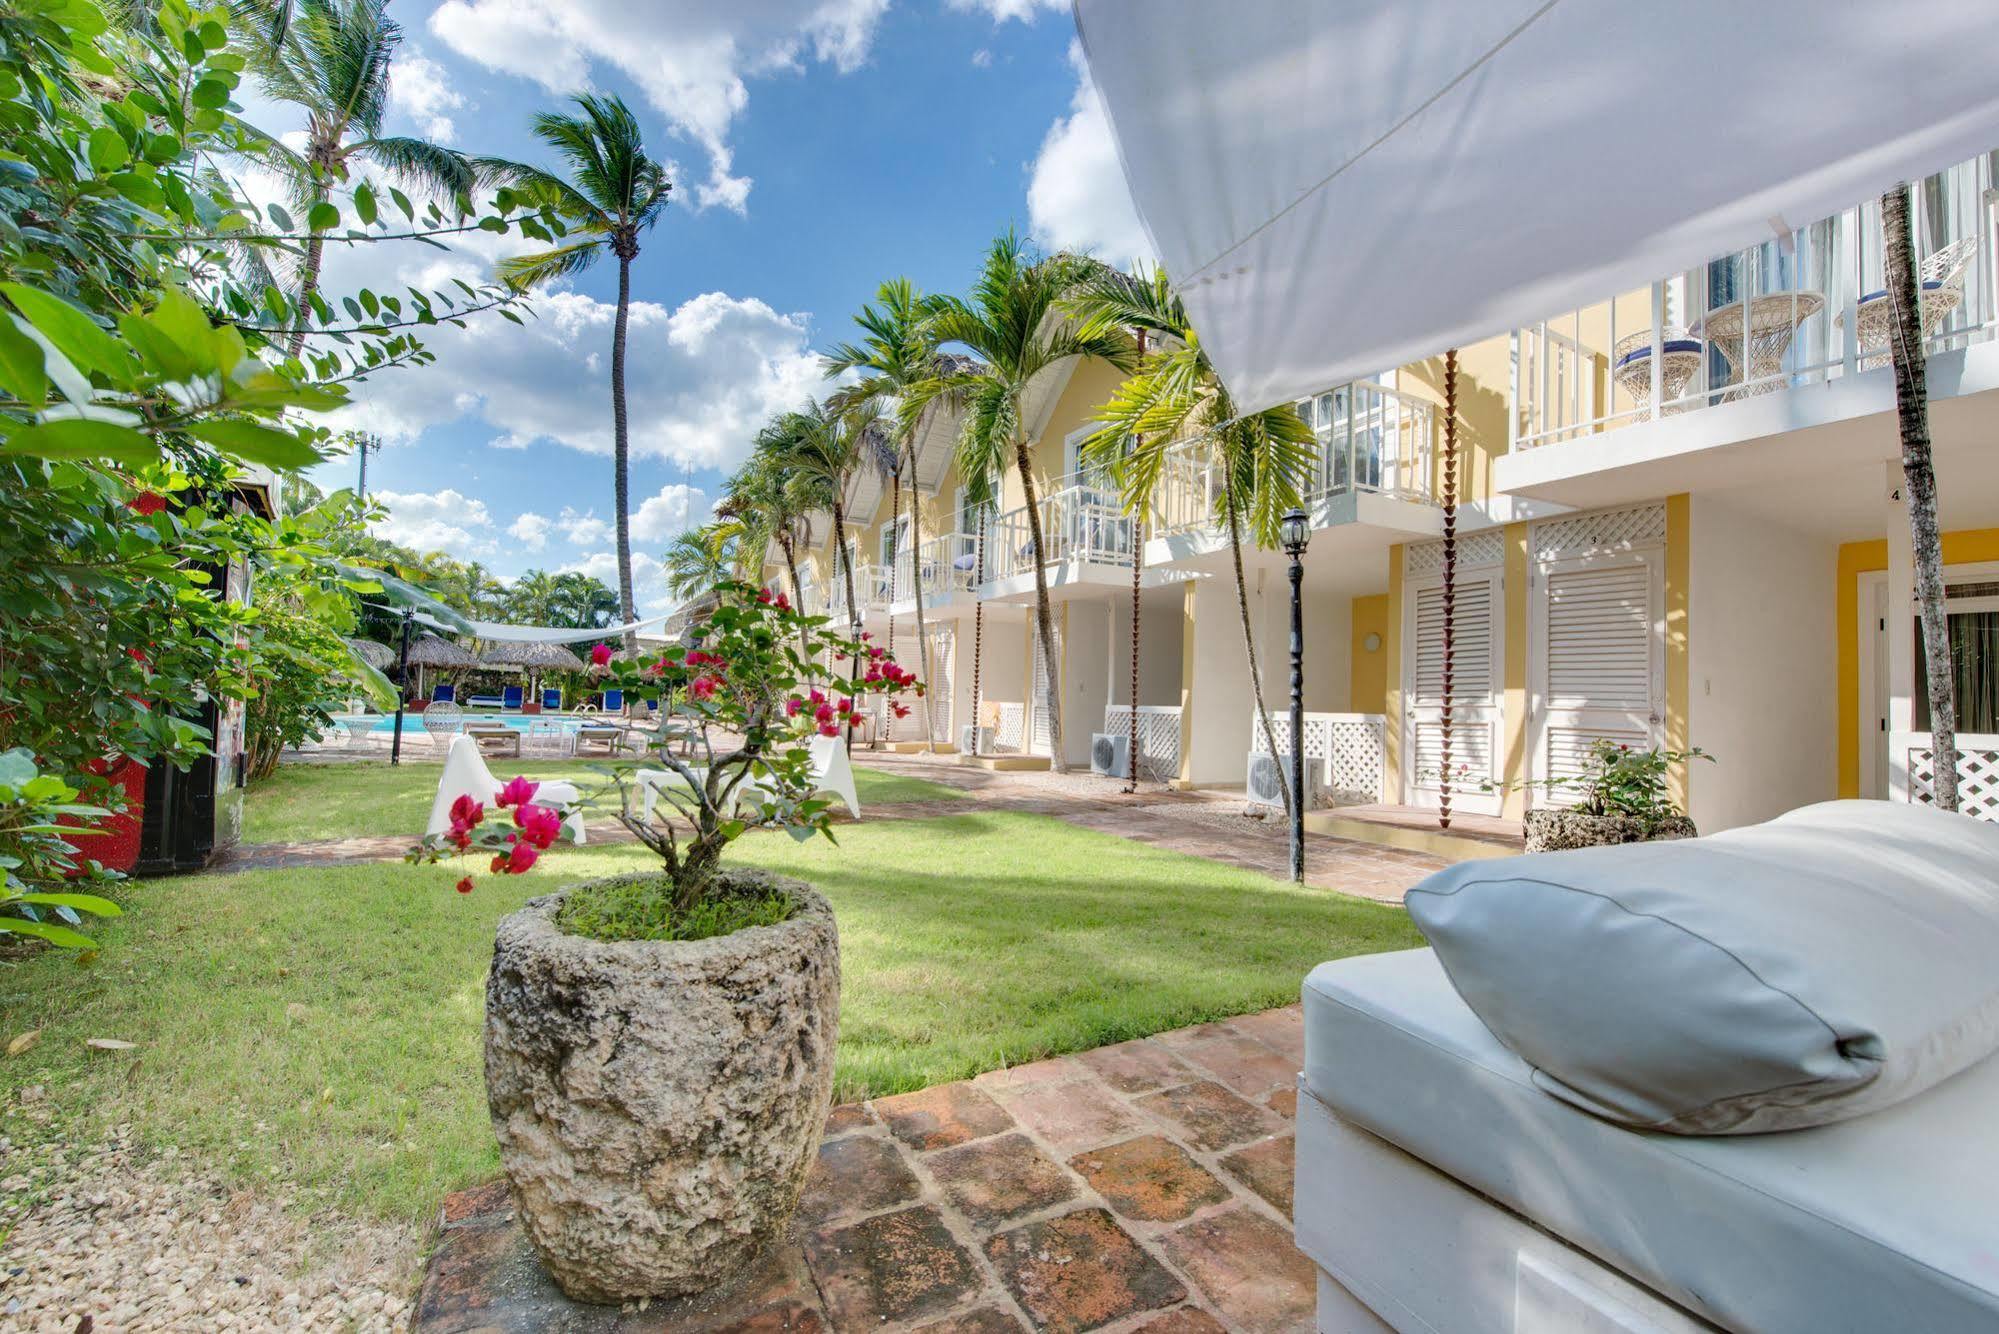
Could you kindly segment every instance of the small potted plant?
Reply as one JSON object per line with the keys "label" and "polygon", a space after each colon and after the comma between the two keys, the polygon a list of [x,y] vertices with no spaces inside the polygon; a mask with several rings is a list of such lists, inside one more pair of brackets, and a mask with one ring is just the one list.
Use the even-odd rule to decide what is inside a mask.
{"label": "small potted plant", "polygon": [[[727,845],[755,826],[832,839],[828,802],[815,794],[815,744],[822,760],[864,716],[852,697],[813,685],[822,655],[865,663],[864,688],[891,698],[923,688],[876,647],[825,633],[826,618],[800,616],[779,593],[734,584],[723,586],[694,646],[645,655],[593,654],[597,678],[634,696],[670,699],[644,737],[648,758],[609,766],[622,824],[661,859],[660,869],[571,885],[526,905],[500,922],[486,996],[485,1063],[489,1109],[522,1226],[554,1279],[571,1298],[604,1303],[697,1293],[731,1275],[784,1229],[794,1208],[831,1099],[840,974],[836,924],[828,903],[811,885],[721,863]],[[515,811],[512,830],[474,810],[454,811],[451,831],[415,855],[490,850],[495,873],[526,869],[555,836],[553,813],[534,815],[531,786],[499,794]]]}
{"label": "small potted plant", "polygon": [[1598,737],[1577,773],[1554,778],[1480,785],[1483,791],[1498,791],[1518,787],[1575,795],[1571,804],[1541,806],[1529,811],[1525,818],[1525,849],[1528,853],[1697,836],[1695,825],[1669,796],[1667,780],[1670,766],[1698,759],[1712,761],[1713,757],[1698,748],[1685,750],[1639,749]]}

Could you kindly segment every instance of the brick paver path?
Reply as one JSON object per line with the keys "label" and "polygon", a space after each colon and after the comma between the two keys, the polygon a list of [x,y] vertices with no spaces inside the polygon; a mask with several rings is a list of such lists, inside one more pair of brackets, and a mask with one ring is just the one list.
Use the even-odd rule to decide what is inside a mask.
{"label": "brick paver path", "polygon": [[503,1182],[448,1199],[414,1325],[423,1334],[543,1330],[630,1334],[747,1334],[751,1331],[926,1331],[930,1334],[993,1334],[1025,1330],[1277,1334],[1313,1326],[1314,1273],[1291,1241],[1292,1121],[1304,1042],[1300,1012],[1288,1007],[981,1075],[974,1079],[834,1109],[792,1231],[741,1279],[700,1299],[621,1310],[570,1304],[547,1279],[515,1224]]}

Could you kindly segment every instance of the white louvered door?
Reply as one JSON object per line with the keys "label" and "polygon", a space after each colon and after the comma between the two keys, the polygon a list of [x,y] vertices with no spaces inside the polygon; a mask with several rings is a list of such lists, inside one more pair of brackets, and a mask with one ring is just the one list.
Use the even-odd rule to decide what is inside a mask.
{"label": "white louvered door", "polygon": [[[1530,671],[1534,700],[1530,744],[1533,778],[1567,777],[1579,771],[1593,742],[1601,737],[1639,749],[1663,743],[1664,730],[1664,589],[1662,552],[1652,550],[1551,560],[1537,567],[1532,591]],[[1528,805],[1566,805],[1574,801],[1571,793],[1532,790]]]}
{"label": "white louvered door", "polygon": [[[1502,713],[1504,598],[1499,568],[1461,570],[1456,578],[1451,713],[1452,808],[1467,813],[1498,814],[1501,794],[1480,792],[1479,784],[1491,778],[1500,740]],[[1441,797],[1445,708],[1444,689],[1444,612],[1441,574],[1411,579],[1405,600],[1403,644],[1410,646],[1403,658],[1404,738],[1404,800],[1413,805],[1436,806]]]}

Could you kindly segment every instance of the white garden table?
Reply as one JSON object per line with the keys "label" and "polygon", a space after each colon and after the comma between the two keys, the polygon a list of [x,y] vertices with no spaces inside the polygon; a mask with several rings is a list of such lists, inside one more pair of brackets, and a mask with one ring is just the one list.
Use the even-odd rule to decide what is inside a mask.
{"label": "white garden table", "polygon": [[[1729,303],[1708,312],[1698,332],[1719,349],[1734,371],[1737,384],[1727,395],[1732,398],[1767,393],[1785,387],[1781,366],[1800,325],[1824,309],[1824,294],[1813,290],[1801,289],[1767,294]],[[1745,363],[1745,324],[1747,330]]]}

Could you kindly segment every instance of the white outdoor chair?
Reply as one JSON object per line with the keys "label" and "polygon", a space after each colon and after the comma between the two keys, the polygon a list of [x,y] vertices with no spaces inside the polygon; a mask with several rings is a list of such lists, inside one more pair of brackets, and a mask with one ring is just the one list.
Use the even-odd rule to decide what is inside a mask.
{"label": "white outdoor chair", "polygon": [[[853,769],[845,745],[840,737],[813,736],[810,741],[813,794],[837,796],[857,820],[861,814]],[[641,807],[641,820],[651,821],[657,788],[680,783],[680,777],[671,771],[662,769],[640,769],[635,775]],[[756,802],[767,790],[752,777],[744,780],[736,789],[735,804],[739,807]],[[695,769],[696,781],[705,781],[706,769]]]}
{"label": "white outdoor chair", "polygon": [[[450,809],[459,796],[468,796],[488,806],[488,820],[494,816],[494,801],[503,785],[490,771],[475,738],[461,734],[451,740],[425,834],[426,839],[444,833],[450,826]],[[580,846],[585,840],[585,829],[579,804],[581,791],[568,781],[541,781],[532,804],[545,806],[565,814],[565,823]]]}
{"label": "white outdoor chair", "polygon": [[455,737],[463,733],[464,723],[462,711],[455,703],[448,701],[437,701],[426,706],[421,715],[423,727],[437,749],[447,751]]}

